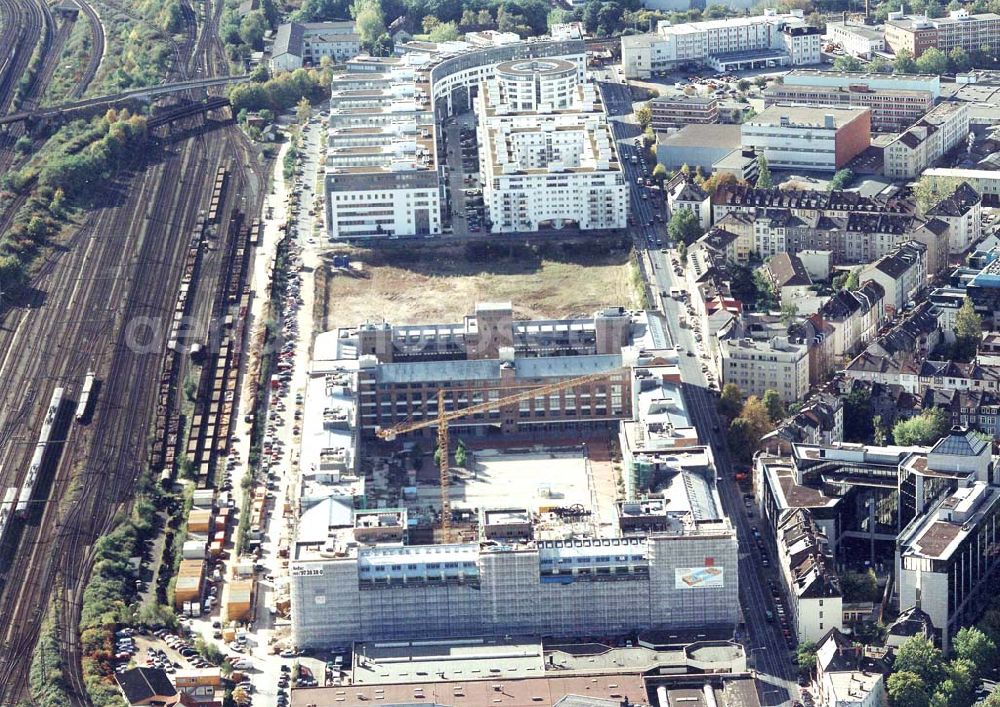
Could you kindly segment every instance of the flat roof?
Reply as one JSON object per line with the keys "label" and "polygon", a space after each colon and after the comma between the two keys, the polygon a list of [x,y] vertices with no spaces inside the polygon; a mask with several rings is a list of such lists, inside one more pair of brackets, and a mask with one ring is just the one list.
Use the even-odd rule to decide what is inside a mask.
{"label": "flat roof", "polygon": [[735,150],[741,148],[741,126],[737,124],[695,124],[687,125],[673,133],[657,133],[657,144],[669,147],[686,147],[700,148],[704,147],[719,148]]}
{"label": "flat roof", "polygon": [[789,127],[825,127],[826,116],[832,115],[834,119],[834,127],[840,128],[866,113],[870,113],[870,108],[842,107],[825,106],[821,107],[776,105],[767,108],[756,116],[748,120],[744,125],[759,125],[777,127],[782,126],[782,120],[787,119],[790,123]]}
{"label": "flat roof", "polygon": [[614,700],[619,704],[626,697],[634,701],[645,701],[645,688],[641,675],[614,674],[570,677],[505,678],[500,676],[493,680],[439,681],[430,685],[409,683],[379,686],[357,685],[338,687],[296,689],[291,691],[291,707],[305,707],[309,705],[331,705],[408,704],[419,703],[445,705],[457,707],[553,707],[559,700],[568,695]]}

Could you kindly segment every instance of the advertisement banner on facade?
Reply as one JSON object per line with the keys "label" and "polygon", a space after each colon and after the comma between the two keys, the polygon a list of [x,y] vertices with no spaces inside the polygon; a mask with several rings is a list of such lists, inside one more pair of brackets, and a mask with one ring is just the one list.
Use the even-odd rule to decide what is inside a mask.
{"label": "advertisement banner on facade", "polygon": [[675,568],[675,589],[691,589],[720,588],[724,586],[724,573],[722,567],[710,566],[712,567],[684,568]]}

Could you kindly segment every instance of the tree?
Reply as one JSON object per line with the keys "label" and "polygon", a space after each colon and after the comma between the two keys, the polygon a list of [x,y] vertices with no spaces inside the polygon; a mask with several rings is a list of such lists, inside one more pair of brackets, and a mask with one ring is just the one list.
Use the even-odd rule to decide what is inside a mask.
{"label": "tree", "polygon": [[758,177],[756,183],[757,188],[769,189],[773,187],[773,179],[771,174],[766,156],[762,153],[758,157]]}
{"label": "tree", "polygon": [[879,598],[877,578],[873,570],[869,570],[865,573],[853,572],[845,572],[840,577],[841,588],[845,602],[876,602]]}
{"label": "tree", "polygon": [[668,223],[668,234],[675,242],[689,245],[697,240],[702,234],[701,226],[696,215],[689,209],[682,208],[674,211]]}
{"label": "tree", "polygon": [[983,328],[981,316],[975,310],[971,299],[967,296],[956,315],[955,325],[956,347],[956,357],[962,360],[970,360],[976,353],[983,337]]}
{"label": "tree", "polygon": [[956,659],[945,666],[947,676],[935,691],[932,697],[932,704],[949,706],[954,705],[970,705],[974,697],[976,677],[976,666],[967,660]]}
{"label": "tree", "polygon": [[383,11],[378,0],[354,0],[351,6],[351,13],[355,21],[356,30],[363,46],[370,51],[375,46],[381,35],[386,33]]}
{"label": "tree", "polygon": [[247,14],[240,23],[239,32],[239,36],[244,43],[250,46],[255,50],[259,50],[263,48],[263,40],[265,33],[270,29],[269,24],[262,10],[254,10]]}
{"label": "tree", "polygon": [[780,320],[786,327],[791,325],[795,320],[798,315],[798,306],[793,302],[789,302],[782,305],[781,309]]}
{"label": "tree", "polygon": [[666,167],[662,164],[658,163],[653,169],[652,173],[652,177],[662,184],[666,177],[667,173]]}
{"label": "tree", "polygon": [[860,285],[857,270],[851,269],[846,271],[842,271],[839,275],[835,276],[832,283],[833,289],[838,291],[843,290],[853,291],[858,289]]}
{"label": "tree", "polygon": [[917,67],[912,52],[906,49],[900,49],[896,54],[893,64],[893,73],[898,74],[910,74],[917,73]]}
{"label": "tree", "polygon": [[442,455],[442,450],[440,446],[435,448],[434,457],[434,461],[435,467],[440,467]]}
{"label": "tree", "polygon": [[729,449],[735,461],[747,465],[751,460],[759,438],[755,438],[749,421],[741,417],[734,418],[729,426],[727,438]]}
{"label": "tree", "polygon": [[652,115],[651,108],[648,103],[645,103],[635,110],[635,118],[644,131],[646,127],[651,126]]}
{"label": "tree", "polygon": [[971,662],[976,668],[979,676],[990,672],[994,668],[997,661],[997,647],[995,642],[984,632],[978,628],[966,626],[960,629],[953,638],[952,647],[957,658]]}
{"label": "tree", "polygon": [[922,636],[914,636],[905,640],[898,650],[894,667],[894,672],[909,672],[915,674],[927,685],[937,685],[945,676],[945,668],[942,653],[930,640]]}
{"label": "tree", "polygon": [[835,173],[829,184],[829,190],[832,191],[845,189],[855,178],[853,171],[848,168],[843,168]]}
{"label": "tree", "polygon": [[870,388],[858,386],[851,390],[844,400],[843,418],[844,422],[844,435],[845,441],[866,443],[871,439],[873,423]]}
{"label": "tree", "polygon": [[378,36],[369,51],[374,56],[389,56],[392,54],[394,49],[393,40],[387,32],[384,32]]}
{"label": "tree", "polygon": [[873,433],[872,437],[873,443],[877,446],[882,446],[886,444],[888,437],[889,431],[882,419],[882,415],[875,415],[872,419]]}
{"label": "tree", "polygon": [[725,185],[735,184],[739,181],[734,174],[727,172],[715,172],[707,178],[701,186],[703,190],[713,196],[718,188]]}
{"label": "tree", "polygon": [[892,704],[898,707],[929,707],[929,698],[925,681],[918,675],[912,672],[898,670],[888,677],[887,688]]}
{"label": "tree", "polygon": [[968,71],[971,67],[971,59],[968,53],[960,46],[955,46],[948,55],[948,61],[950,70],[955,73],[962,73]]}
{"label": "tree", "polygon": [[682,266],[687,262],[688,253],[688,249],[687,245],[682,242],[682,243],[677,244],[676,251],[677,249],[677,256]]}
{"label": "tree", "polygon": [[458,39],[459,34],[457,26],[454,22],[449,22],[445,23],[438,23],[429,33],[431,42],[439,42],[453,41]]}
{"label": "tree", "polygon": [[312,107],[308,99],[303,96],[298,102],[296,106],[296,116],[299,123],[307,123],[311,117],[312,111]]}
{"label": "tree", "polygon": [[892,66],[886,58],[880,55],[875,55],[869,63],[868,66],[868,71],[874,73],[890,73],[892,70]]}
{"label": "tree", "polygon": [[421,24],[424,33],[428,34],[437,26],[442,22],[438,18],[431,15],[423,17]]}
{"label": "tree", "polygon": [[963,182],[959,178],[929,176],[925,175],[920,178],[913,187],[913,193],[918,206],[922,212],[926,211],[952,195]]}
{"label": "tree", "polygon": [[738,415],[742,407],[742,393],[736,384],[732,383],[726,383],[723,387],[719,399],[718,407],[719,413],[727,418],[732,419]]}
{"label": "tree", "polygon": [[457,466],[461,467],[465,467],[467,460],[467,451],[465,446],[463,442],[459,441],[455,454],[455,462]]}
{"label": "tree", "polygon": [[906,420],[899,421],[893,428],[893,437],[896,444],[902,446],[929,445],[934,443],[947,434],[950,424],[948,414],[940,408],[931,408],[924,411],[919,415]]}
{"label": "tree", "polygon": [[981,703],[980,707],[1000,707],[1000,689],[994,687],[994,690],[986,697],[985,701]]}
{"label": "tree", "polygon": [[934,47],[931,47],[924,51],[915,62],[916,69],[920,73],[939,75],[947,72],[948,68],[948,57],[940,50]]}
{"label": "tree", "polygon": [[766,409],[769,418],[771,422],[776,422],[782,419],[785,414],[784,406],[779,393],[775,390],[769,389],[765,391],[763,398],[763,403]]}
{"label": "tree", "polygon": [[863,67],[859,59],[851,55],[843,55],[837,57],[832,64],[835,71],[854,72],[862,71]]}
{"label": "tree", "polygon": [[816,651],[817,647],[815,642],[810,641],[806,641],[798,645],[796,652],[796,659],[799,666],[800,670],[808,674],[814,670],[816,665]]}
{"label": "tree", "polygon": [[749,90],[752,85],[750,81],[746,79],[740,79],[737,83],[737,88],[741,93],[745,93]]}
{"label": "tree", "polygon": [[241,686],[238,686],[232,690],[232,701],[238,705],[247,705],[251,703],[251,697],[245,688]]}

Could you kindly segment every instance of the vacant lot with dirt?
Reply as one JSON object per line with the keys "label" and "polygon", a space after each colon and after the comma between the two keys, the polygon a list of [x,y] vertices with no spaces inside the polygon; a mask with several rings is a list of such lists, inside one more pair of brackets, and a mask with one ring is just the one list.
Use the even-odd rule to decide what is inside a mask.
{"label": "vacant lot with dirt", "polygon": [[457,322],[473,311],[476,302],[512,301],[516,318],[557,318],[591,314],[601,306],[641,307],[642,300],[628,242],[547,243],[543,245],[487,245],[483,243],[427,247],[420,245],[387,249],[339,251],[350,255],[351,268],[331,268],[329,256],[325,273],[317,273],[316,321],[318,331],[381,320],[396,324]]}

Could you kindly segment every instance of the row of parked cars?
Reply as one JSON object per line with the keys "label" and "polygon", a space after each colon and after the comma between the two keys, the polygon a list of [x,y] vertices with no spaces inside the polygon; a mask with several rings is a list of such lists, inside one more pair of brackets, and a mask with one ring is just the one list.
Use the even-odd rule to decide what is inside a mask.
{"label": "row of parked cars", "polygon": [[771,594],[774,606],[774,613],[767,609],[766,614],[769,621],[773,621],[775,613],[784,639],[788,648],[792,651],[796,646],[796,640],[789,621],[788,614],[779,588],[776,582],[772,579],[768,579],[767,582],[769,590]]}

